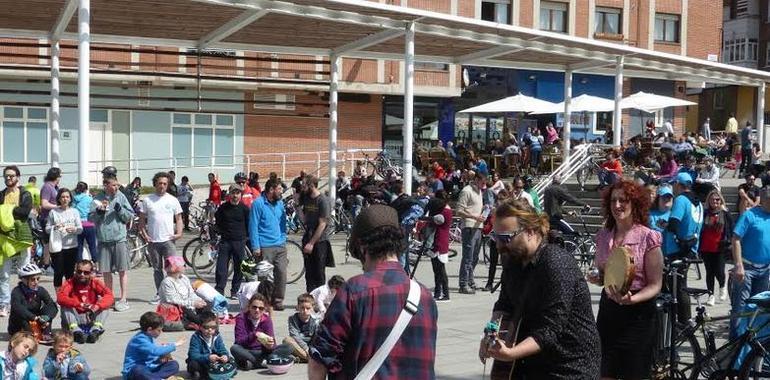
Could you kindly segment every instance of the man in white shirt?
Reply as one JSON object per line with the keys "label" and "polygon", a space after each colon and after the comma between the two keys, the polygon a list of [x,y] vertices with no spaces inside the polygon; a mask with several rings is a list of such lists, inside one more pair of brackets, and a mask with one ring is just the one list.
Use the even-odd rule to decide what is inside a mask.
{"label": "man in white shirt", "polygon": [[486,176],[476,173],[472,182],[463,188],[459,195],[457,203],[457,215],[462,218],[463,226],[461,235],[462,239],[462,256],[459,277],[459,283],[460,293],[467,294],[475,294],[474,272],[475,266],[478,261],[478,256],[481,245],[481,232],[485,219],[482,195],[482,189],[486,182]]}
{"label": "man in white shirt", "polygon": [[674,135],[674,131],[673,126],[670,120],[666,120],[664,123],[663,128],[664,126],[664,131],[663,131],[667,137],[673,136]]}
{"label": "man in white shirt", "polygon": [[[182,237],[182,209],[178,199],[166,192],[171,181],[169,173],[159,172],[153,176],[153,185],[155,189],[155,193],[148,196],[141,201],[139,207],[139,228],[148,244],[148,249],[154,272],[153,273],[156,291],[164,277],[164,263],[166,257],[177,256],[175,241]],[[158,303],[158,294],[149,302],[153,304]]]}
{"label": "man in white shirt", "polygon": [[703,124],[702,130],[703,136],[707,141],[711,141],[711,136],[710,119],[708,116]]}
{"label": "man in white shirt", "polygon": [[528,192],[524,191],[524,183],[521,177],[516,176],[512,183],[513,187],[513,191],[512,196],[513,199],[525,199],[531,207],[535,208],[533,198]]}
{"label": "man in white shirt", "polygon": [[712,189],[720,190],[720,186],[719,182],[720,174],[718,166],[714,164],[713,158],[708,156],[704,158],[705,166],[700,170],[692,190],[700,197],[700,199],[705,201],[707,195]]}

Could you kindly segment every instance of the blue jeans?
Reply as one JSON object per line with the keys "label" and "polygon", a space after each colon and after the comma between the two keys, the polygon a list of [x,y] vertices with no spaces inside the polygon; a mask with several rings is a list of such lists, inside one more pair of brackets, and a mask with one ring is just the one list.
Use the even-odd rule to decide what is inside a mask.
{"label": "blue jeans", "polygon": [[[745,274],[743,282],[738,282],[731,278],[730,294],[731,298],[731,314],[737,314],[742,312],[746,304],[746,300],[752,296],[764,291],[770,290],[770,264],[760,265],[752,265],[744,262],[744,270]],[[736,333],[740,318],[731,319],[730,326],[730,335],[731,339],[737,337]]]}
{"label": "blue jeans", "polygon": [[91,260],[94,262],[99,262],[100,256],[100,252],[97,248],[96,231],[96,226],[84,226],[83,231],[78,237],[78,251],[77,256],[78,260],[82,260],[83,256],[84,244],[88,244],[88,249],[91,256]]}
{"label": "blue jeans", "polygon": [[462,255],[459,276],[459,284],[460,288],[475,285],[474,276],[474,270],[478,262],[481,245],[481,229],[477,228],[470,228],[466,227],[462,229]]}
{"label": "blue jeans", "polygon": [[616,173],[605,170],[601,170],[597,175],[601,187],[614,185],[617,181],[619,177]]}
{"label": "blue jeans", "polygon": [[161,380],[176,375],[179,371],[179,365],[176,361],[172,360],[162,364],[154,369],[150,369],[143,365],[136,365],[127,376],[128,380]]}

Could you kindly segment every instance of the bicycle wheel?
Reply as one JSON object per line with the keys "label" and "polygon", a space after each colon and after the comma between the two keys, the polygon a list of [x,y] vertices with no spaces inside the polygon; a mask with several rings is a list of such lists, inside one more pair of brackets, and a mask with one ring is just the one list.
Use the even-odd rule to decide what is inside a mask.
{"label": "bicycle wheel", "polygon": [[130,264],[130,268],[133,269],[139,268],[145,261],[145,257],[147,252],[147,247],[148,245],[140,235],[129,235],[127,238],[127,242],[129,250]]}
{"label": "bicycle wheel", "polygon": [[770,339],[766,339],[760,342],[761,347],[752,348],[741,365],[739,372],[739,379],[770,379],[770,352],[768,352],[767,347],[770,347]]}
{"label": "bicycle wheel", "polygon": [[[679,336],[675,345],[676,354],[678,362],[673,380],[695,380],[701,378],[700,375],[707,375],[702,369],[704,362],[704,356],[697,338],[694,333],[681,334],[685,326],[680,324]],[[671,379],[670,375],[669,350],[667,343],[662,348],[659,343],[655,350],[653,368],[653,379]],[[666,332],[659,332],[659,339],[665,336]]]}
{"label": "bicycle wheel", "polygon": [[201,242],[201,238],[197,237],[187,242],[183,248],[182,253],[184,261],[187,266],[193,266],[191,258],[192,252]]}
{"label": "bicycle wheel", "polygon": [[200,241],[198,245],[191,251],[191,266],[196,277],[204,281],[204,275],[210,276],[216,267],[216,253],[212,251],[211,243]]}
{"label": "bicycle wheel", "polygon": [[298,242],[291,240],[286,240],[287,260],[288,261],[287,268],[287,284],[291,284],[297,282],[303,276],[305,272],[303,256],[302,247]]}
{"label": "bicycle wheel", "polygon": [[449,258],[453,258],[457,256],[458,255],[458,251],[456,249],[450,248],[449,251]]}

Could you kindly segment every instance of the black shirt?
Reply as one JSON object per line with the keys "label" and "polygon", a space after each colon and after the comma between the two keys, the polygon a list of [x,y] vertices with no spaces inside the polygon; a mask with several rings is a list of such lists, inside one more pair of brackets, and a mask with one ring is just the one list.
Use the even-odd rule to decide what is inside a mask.
{"label": "black shirt", "polygon": [[321,194],[315,198],[307,197],[303,200],[302,206],[305,219],[305,235],[303,239],[303,243],[309,242],[320,222],[320,218],[325,218],[327,222],[325,229],[318,241],[324,241],[328,240],[334,227],[334,221],[331,220],[331,203],[329,197],[323,194]]}
{"label": "black shirt", "polygon": [[[494,306],[494,310],[514,315],[517,308],[523,307],[521,327],[517,339],[519,343],[530,336],[540,345],[541,353],[517,361],[515,373],[525,374],[525,378],[540,379],[599,379],[600,351],[600,342],[591,306],[591,299],[588,287],[573,257],[557,246],[553,245],[545,245],[541,249],[534,261],[524,266],[512,260],[504,264],[502,290],[498,300]],[[504,322],[500,329],[507,329],[508,325]]]}
{"label": "black shirt", "polygon": [[577,205],[583,206],[586,204],[581,201],[568,192],[564,186],[555,184],[547,186],[543,195],[543,210],[549,218],[561,218],[563,213],[562,208],[562,204],[565,202]]}
{"label": "black shirt", "polygon": [[224,240],[245,240],[248,236],[248,224],[250,211],[248,207],[240,203],[235,205],[229,202],[224,202],[217,210],[215,214],[216,224],[217,229]]}

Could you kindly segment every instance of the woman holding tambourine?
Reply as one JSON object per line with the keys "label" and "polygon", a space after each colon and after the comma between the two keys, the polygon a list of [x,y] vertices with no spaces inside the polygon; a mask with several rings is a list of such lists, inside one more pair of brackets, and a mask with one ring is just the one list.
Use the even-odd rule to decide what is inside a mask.
{"label": "woman holding tambourine", "polygon": [[623,180],[606,189],[603,195],[603,211],[606,218],[605,226],[597,235],[596,270],[591,270],[588,281],[605,287],[601,297],[597,321],[602,353],[601,368],[601,379],[614,379],[621,378],[627,380],[649,378],[652,365],[652,355],[655,338],[655,299],[661,289],[663,262],[661,248],[661,235],[648,227],[650,199],[648,192],[642,187],[632,182]]}

